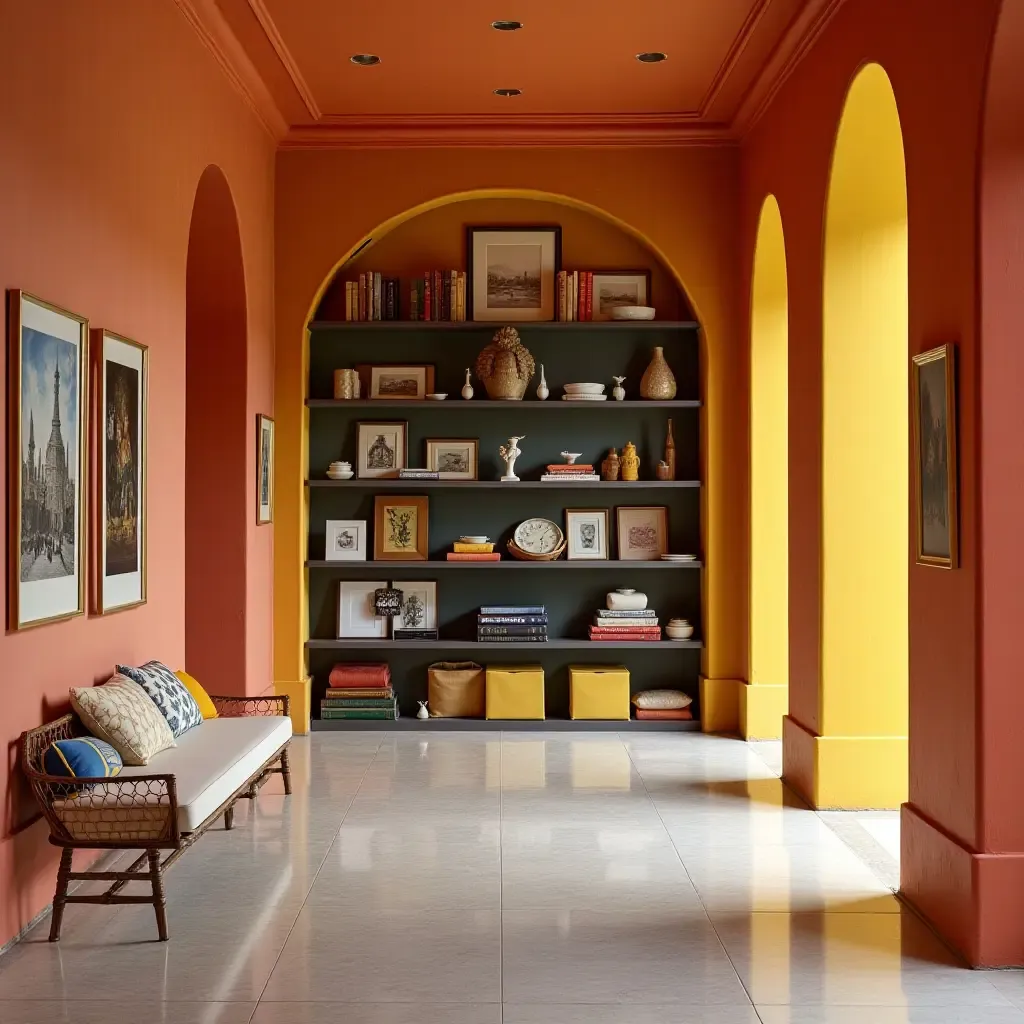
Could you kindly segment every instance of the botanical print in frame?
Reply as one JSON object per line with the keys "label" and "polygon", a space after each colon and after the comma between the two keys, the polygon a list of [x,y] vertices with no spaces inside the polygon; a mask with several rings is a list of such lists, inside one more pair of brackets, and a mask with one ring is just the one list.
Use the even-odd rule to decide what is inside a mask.
{"label": "botanical print in frame", "polygon": [[471,320],[488,322],[551,321],[555,319],[556,307],[555,284],[561,261],[561,228],[557,226],[533,227],[471,227],[467,228],[468,306]]}
{"label": "botanical print in frame", "polygon": [[273,522],[274,450],[274,420],[264,415],[258,415],[257,420],[257,524],[267,524]]}
{"label": "botanical print in frame", "polygon": [[479,439],[426,439],[426,466],[428,470],[438,472],[441,480],[476,480],[478,476]]}
{"label": "botanical print in frame", "polygon": [[366,638],[387,639],[388,619],[384,616],[377,616],[375,610],[374,595],[376,590],[388,587],[385,581],[344,581],[339,583],[338,596],[338,617],[337,634],[338,638]]}
{"label": "botanical print in frame", "polygon": [[915,457],[917,468],[916,481],[917,563],[955,569],[958,564],[958,509],[957,480],[955,346],[947,344],[913,357],[913,384]]}
{"label": "botanical print in frame", "polygon": [[428,556],[427,548],[428,538],[428,498],[420,496],[401,496],[379,495],[375,498],[374,552],[375,560],[426,560]]}
{"label": "botanical print in frame", "polygon": [[613,319],[612,310],[617,306],[650,305],[650,272],[646,270],[625,270],[621,271],[594,271],[593,283],[592,320],[597,321],[607,321]]}
{"label": "botanical print in frame", "polygon": [[362,364],[355,367],[368,398],[376,400],[421,400],[434,390],[435,367],[431,365],[368,365]]}
{"label": "botanical print in frame", "polygon": [[407,422],[385,423],[360,422],[358,426],[357,445],[358,449],[357,474],[358,478],[397,478],[399,470],[407,466]]}
{"label": "botanical print in frame", "polygon": [[405,629],[421,630],[426,629],[436,630],[438,626],[437,609],[437,583],[433,581],[392,581],[392,588],[402,591],[402,611],[392,619],[392,636]]}
{"label": "botanical print in frame", "polygon": [[661,555],[668,552],[668,509],[664,505],[654,507],[618,507],[617,513],[618,555],[619,560],[660,560]]}
{"label": "botanical print in frame", "polygon": [[84,482],[87,464],[85,438],[89,321],[17,290],[8,291],[8,545],[8,620],[11,631],[83,614],[85,607],[85,562],[83,558],[85,528]]}
{"label": "botanical print in frame", "polygon": [[148,347],[99,328],[91,332],[96,402],[100,420],[95,436],[98,443],[93,529],[96,539],[93,562],[95,613],[102,614],[146,603],[147,474]]}
{"label": "botanical print in frame", "polygon": [[565,513],[566,518],[567,560],[607,560],[609,556],[609,529],[610,515],[608,509],[567,509]]}
{"label": "botanical print in frame", "polygon": [[367,546],[367,522],[363,520],[326,520],[325,561],[365,561]]}

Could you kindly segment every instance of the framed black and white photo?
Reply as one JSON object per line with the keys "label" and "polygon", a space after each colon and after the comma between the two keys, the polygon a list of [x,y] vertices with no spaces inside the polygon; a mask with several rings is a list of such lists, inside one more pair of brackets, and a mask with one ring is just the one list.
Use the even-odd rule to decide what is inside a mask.
{"label": "framed black and white photo", "polygon": [[97,451],[92,528],[95,538],[93,558],[93,606],[97,615],[145,604],[147,584],[146,545],[147,516],[146,501],[148,354],[147,347],[103,329],[91,331],[95,404],[100,419],[96,431]]}
{"label": "framed black and white photo", "polygon": [[358,424],[357,444],[358,448],[357,474],[358,478],[397,478],[399,470],[407,466],[407,422],[378,423],[362,422]]}
{"label": "framed black and white photo", "polygon": [[567,560],[606,560],[610,558],[609,549],[609,534],[610,514],[608,509],[567,509],[565,513],[566,518]]}
{"label": "framed black and white photo", "polygon": [[325,561],[365,561],[367,557],[367,520],[326,520]]}
{"label": "framed black and white photo", "polygon": [[386,581],[342,581],[338,588],[338,615],[337,634],[338,638],[373,638],[386,639],[388,632],[388,617],[376,615],[375,604],[375,591],[389,586]]}
{"label": "framed black and white photo", "polygon": [[8,291],[8,626],[13,631],[85,613],[85,561],[82,557],[86,515],[84,482],[87,464],[85,436],[89,328],[86,319],[17,290]]}
{"label": "framed black and white photo", "polygon": [[467,281],[469,318],[477,322],[553,321],[556,314],[556,279],[561,264],[561,228],[557,226],[517,227],[471,227],[467,228]]}
{"label": "framed black and white photo", "polygon": [[662,555],[668,553],[668,509],[665,505],[655,507],[621,507],[617,509],[618,559],[623,560],[660,560]]}
{"label": "framed black and white photo", "polygon": [[620,271],[594,271],[593,282],[592,319],[596,321],[607,321],[613,319],[612,310],[618,306],[651,306],[650,270],[622,270]]}
{"label": "framed black and white photo", "polygon": [[377,365],[361,364],[356,367],[362,389],[368,398],[376,400],[421,400],[434,391],[435,366],[423,364],[403,365]]}
{"label": "framed black and white photo", "polygon": [[426,439],[426,469],[439,473],[440,480],[478,480],[478,463],[479,439]]}
{"label": "framed black and white photo", "polygon": [[438,627],[437,596],[437,584],[433,581],[393,581],[391,587],[403,593],[401,611],[392,619],[392,637],[400,640],[407,631],[414,631],[419,639],[424,630],[436,631]]}
{"label": "framed black and white photo", "polygon": [[264,415],[257,415],[257,524],[270,524],[273,520],[274,441],[274,420]]}

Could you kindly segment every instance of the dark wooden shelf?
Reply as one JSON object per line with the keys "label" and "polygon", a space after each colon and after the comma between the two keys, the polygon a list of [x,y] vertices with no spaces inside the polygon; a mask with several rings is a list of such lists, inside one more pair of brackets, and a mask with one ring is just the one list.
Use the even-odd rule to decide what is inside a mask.
{"label": "dark wooden shelf", "polygon": [[353,560],[335,561],[307,559],[305,563],[305,568],[350,570],[363,572],[381,570],[407,570],[424,569],[432,571],[443,569],[528,569],[533,570],[559,568],[568,569],[620,569],[631,572],[638,569],[658,569],[663,570],[704,568],[704,562],[697,560],[687,562],[652,560],[583,560],[525,561],[503,556],[503,561],[402,560],[398,561]]}
{"label": "dark wooden shelf", "polygon": [[371,490],[395,490],[413,492],[425,489],[490,489],[511,490],[534,489],[565,492],[570,491],[600,489],[604,490],[699,489],[702,482],[694,480],[674,481],[642,480],[634,482],[620,481],[586,481],[560,483],[525,480],[513,483],[504,483],[498,480],[478,481],[454,480],[410,480],[354,478],[350,480],[312,479],[306,481],[306,486],[313,488],[341,488]]}
{"label": "dark wooden shelf", "polygon": [[576,720],[557,718],[537,720],[435,719],[419,720],[412,716],[391,721],[381,720],[312,719],[311,728],[313,732],[350,731],[415,731],[423,733],[460,731],[515,732],[700,732],[700,721],[614,720]]}
{"label": "dark wooden shelf", "polygon": [[697,330],[701,326],[695,321],[628,320],[622,321],[520,322],[511,321],[487,322],[467,321],[463,322],[398,320],[392,321],[315,321],[309,321],[308,328],[311,332],[343,330],[349,331],[362,330],[379,331],[416,330],[453,331],[473,330],[494,332],[503,326],[511,326],[517,329],[570,331],[603,330],[619,331],[640,330]]}
{"label": "dark wooden shelf", "polygon": [[305,403],[308,408],[340,408],[371,409],[382,412],[392,409],[458,408],[465,413],[481,410],[494,410],[517,411],[525,407],[531,411],[570,410],[590,409],[596,411],[631,409],[673,409],[677,410],[698,409],[704,404],[699,400],[676,400],[666,401],[644,400],[627,400],[619,402],[611,399],[605,402],[567,402],[558,397],[543,401],[533,399],[511,402],[482,399],[464,400],[460,397],[452,396],[444,401],[362,399],[356,400],[307,398]]}
{"label": "dark wooden shelf", "polygon": [[703,641],[618,641],[596,642],[585,639],[552,639],[542,643],[518,643],[457,640],[415,641],[398,641],[387,639],[342,638],[338,639],[309,639],[305,645],[308,650],[348,650],[461,650],[500,649],[523,656],[529,651],[539,653],[545,650],[579,650],[666,649],[670,648],[689,649],[703,649]]}

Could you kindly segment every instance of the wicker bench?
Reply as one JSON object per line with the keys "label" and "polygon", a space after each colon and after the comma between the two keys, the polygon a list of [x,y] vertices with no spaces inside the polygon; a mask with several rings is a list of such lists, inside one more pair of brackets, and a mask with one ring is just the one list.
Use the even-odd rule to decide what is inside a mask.
{"label": "wicker bench", "polygon": [[[254,698],[211,697],[219,715],[178,737],[177,746],[159,753],[144,767],[126,767],[114,778],[72,779],[45,774],[43,755],[53,741],[87,734],[73,713],[22,734],[20,745],[21,765],[50,828],[50,843],[62,849],[51,922],[50,941],[59,941],[65,904],[153,904],[161,942],[168,938],[163,873],[221,817],[227,830],[233,827],[234,804],[240,799],[254,799],[271,774],[282,774],[285,793],[291,792],[288,750],[291,737],[288,696]],[[72,858],[75,849],[144,851],[125,871],[72,871]],[[68,895],[70,881],[112,882],[101,895]],[[120,890],[130,881],[151,882],[152,895],[123,895]]]}

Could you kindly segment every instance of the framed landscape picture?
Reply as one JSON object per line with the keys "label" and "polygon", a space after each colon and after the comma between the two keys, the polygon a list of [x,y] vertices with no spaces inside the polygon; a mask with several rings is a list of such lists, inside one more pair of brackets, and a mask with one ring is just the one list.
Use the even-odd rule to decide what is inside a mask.
{"label": "framed landscape picture", "polygon": [[609,549],[609,528],[610,514],[608,509],[567,509],[565,513],[567,546],[566,553],[567,560],[606,560],[610,558]]}
{"label": "framed landscape picture", "polygon": [[85,437],[89,328],[86,319],[17,290],[8,291],[8,620],[11,631],[79,615],[85,611],[85,566],[83,544],[85,523],[84,482],[87,465]]}
{"label": "framed landscape picture", "polygon": [[619,560],[660,560],[662,554],[668,553],[668,508],[664,506],[655,507],[618,507],[617,513],[618,555]]}
{"label": "framed landscape picture", "polygon": [[91,332],[94,396],[99,421],[94,435],[96,442],[93,518],[94,553],[93,558],[93,606],[97,615],[141,605],[146,601],[147,576],[146,553],[147,512],[146,502],[147,476],[148,347],[100,328]]}
{"label": "framed landscape picture", "polygon": [[356,367],[363,393],[370,399],[379,400],[421,400],[434,391],[435,366],[431,365],[375,365],[361,364]]}
{"label": "framed landscape picture", "polygon": [[428,560],[428,498],[424,496],[401,496],[379,495],[375,497],[374,554],[375,560]]}
{"label": "framed landscape picture", "polygon": [[426,439],[426,469],[439,473],[440,480],[476,480],[478,476],[478,459],[479,443],[478,439]]}
{"label": "framed landscape picture", "polygon": [[467,232],[467,279],[469,320],[489,322],[554,321],[556,312],[555,283],[561,261],[561,228],[557,226],[534,227],[468,227]]}
{"label": "framed landscape picture", "polygon": [[595,271],[593,278],[593,302],[592,317],[594,321],[607,321],[612,319],[612,310],[617,306],[650,306],[650,270],[623,270],[621,271]]}
{"label": "framed landscape picture", "polygon": [[275,425],[273,419],[262,414],[257,416],[257,525],[270,524],[273,520],[274,443],[275,439],[274,429]]}
{"label": "framed landscape picture", "polygon": [[399,470],[407,466],[407,422],[380,423],[360,422],[357,429],[357,445],[358,449],[357,474],[358,478],[397,478]]}
{"label": "framed landscape picture", "polygon": [[917,563],[953,569],[958,566],[957,413],[955,367],[955,346],[947,344],[914,356],[912,377],[914,444],[916,464],[915,516],[917,524]]}

